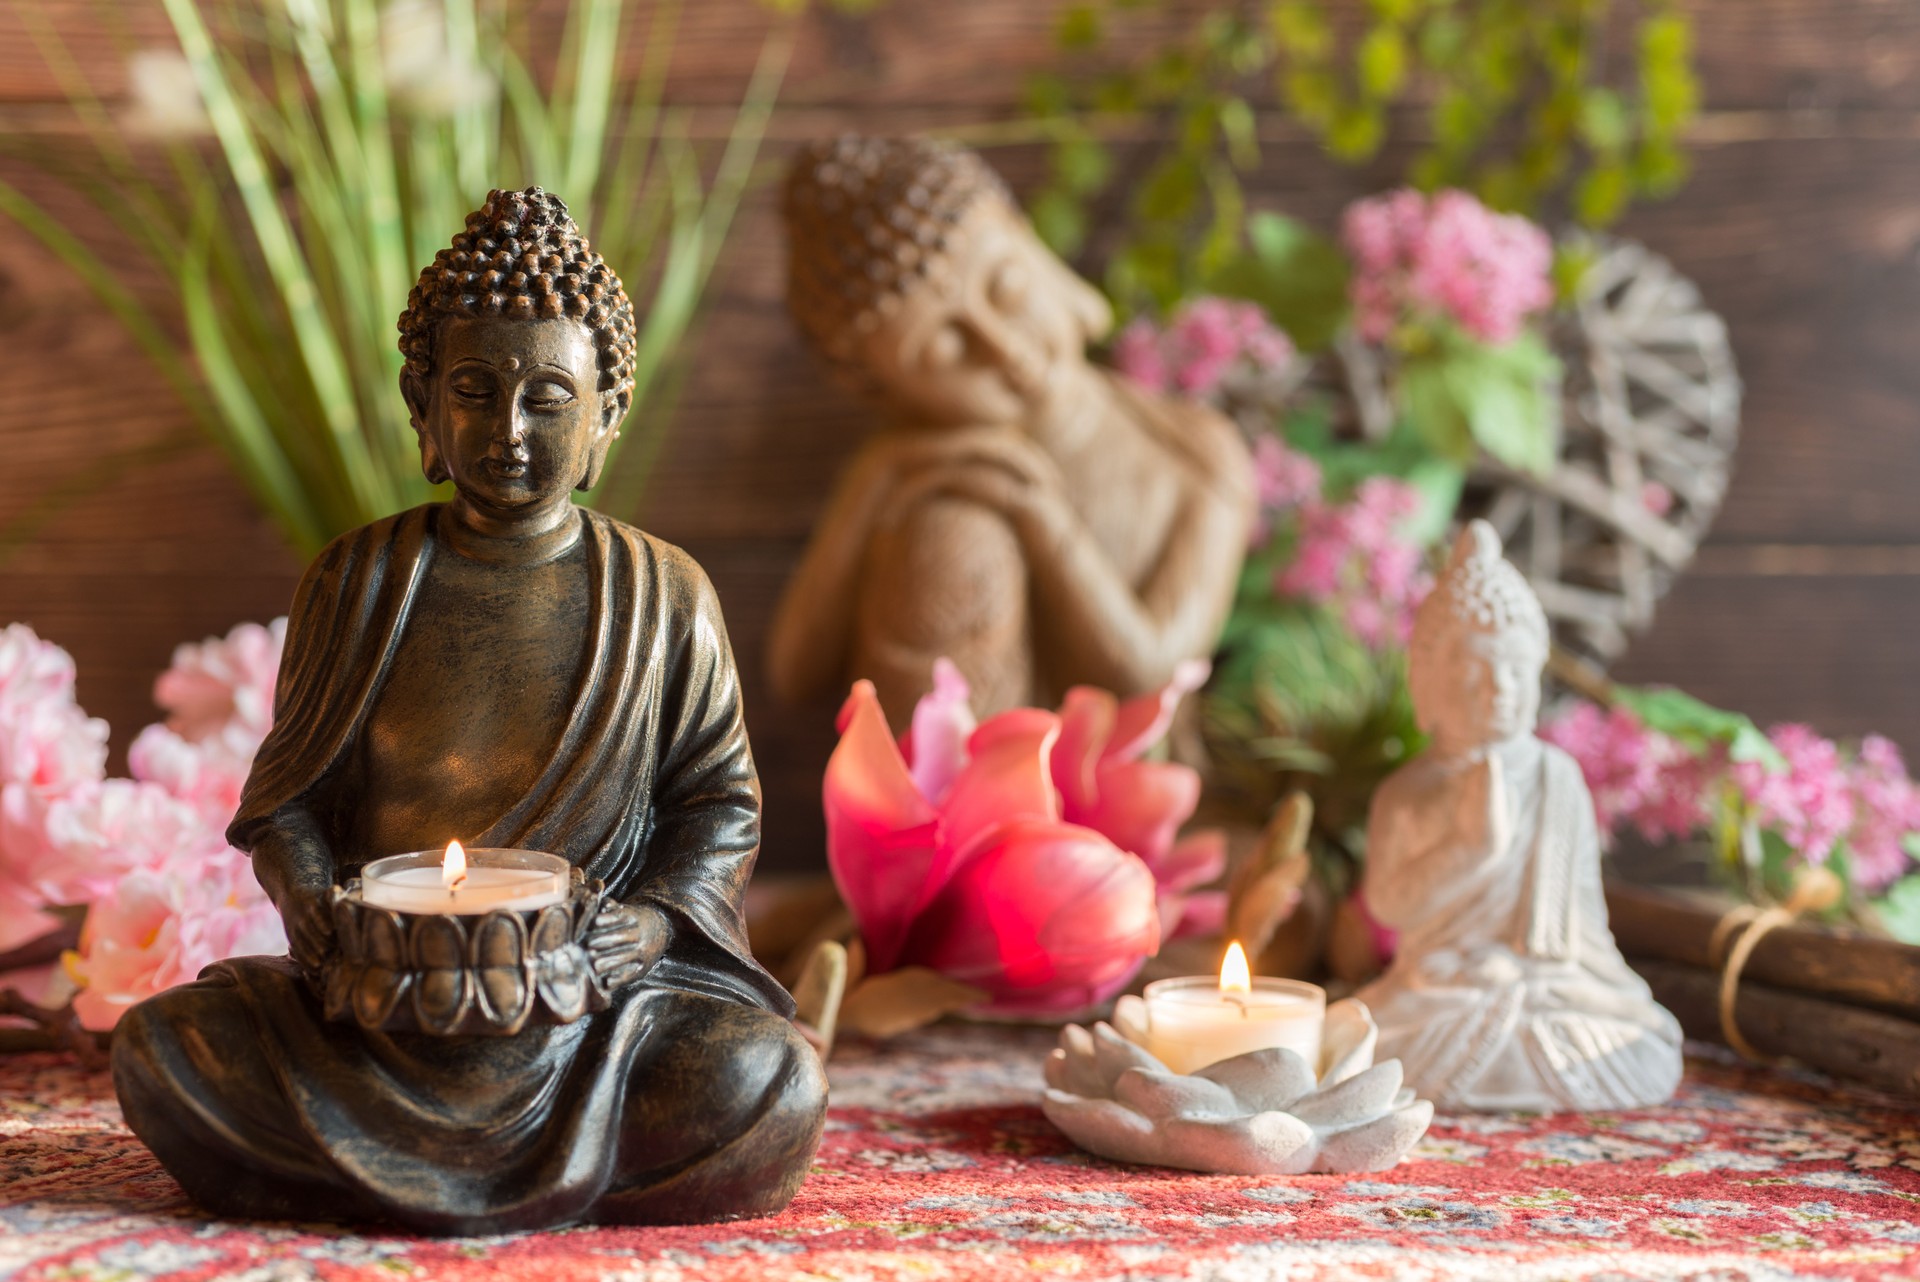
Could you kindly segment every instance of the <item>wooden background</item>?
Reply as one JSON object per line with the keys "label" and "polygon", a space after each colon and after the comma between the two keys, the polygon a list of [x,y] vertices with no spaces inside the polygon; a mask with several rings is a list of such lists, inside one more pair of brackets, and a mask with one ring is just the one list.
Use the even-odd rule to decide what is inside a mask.
{"label": "wooden background", "polygon": [[[1748,391],[1733,492],[1703,553],[1619,671],[1628,679],[1672,682],[1767,721],[1803,718],[1836,735],[1880,730],[1920,754],[1920,681],[1913,674],[1920,615],[1920,167],[1920,7],[1909,0],[1693,0],[1708,111],[1693,137],[1694,179],[1677,198],[1634,214],[1624,229],[1670,257],[1727,318]],[[152,714],[147,690],[175,644],[283,612],[300,567],[210,448],[191,439],[186,413],[117,327],[42,250],[0,221],[0,527],[38,513],[36,537],[0,562],[0,621],[24,620],[77,656],[82,702],[113,723],[119,749]],[[780,303],[783,243],[765,191],[740,220],[642,523],[695,553],[717,581],[748,683],[749,720],[768,795],[767,867],[799,868],[820,860],[816,773],[831,740],[831,708],[778,709],[761,681],[762,636],[776,595],[839,463],[862,433],[861,408],[822,377],[798,345]],[[895,0],[870,18],[809,17],[772,148],[846,128],[905,131],[1013,119],[1026,76],[1049,64],[1056,3],[1031,0]],[[1278,117],[1266,119],[1258,202],[1330,225],[1342,204],[1395,180],[1396,155],[1359,174],[1332,167]],[[750,0],[711,0],[690,8],[676,56],[676,96],[721,105],[736,96],[766,19]],[[57,132],[59,91],[21,30],[19,0],[0,0],[0,132]],[[119,51],[86,0],[41,2],[106,91],[123,89]],[[43,195],[85,235],[98,230],[77,204],[18,165],[0,161],[0,175]],[[167,42],[158,0],[122,0],[136,44]],[[1038,152],[1012,145],[991,154],[1017,188],[1038,180]],[[1148,46],[1167,29],[1145,24],[1128,43]]]}

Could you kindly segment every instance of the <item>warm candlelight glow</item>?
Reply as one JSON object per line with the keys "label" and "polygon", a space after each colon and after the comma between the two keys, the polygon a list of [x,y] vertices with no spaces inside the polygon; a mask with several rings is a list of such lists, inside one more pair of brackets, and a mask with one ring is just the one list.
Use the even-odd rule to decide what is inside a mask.
{"label": "warm candlelight glow", "polygon": [[1232,941],[1222,964],[1220,979],[1220,989],[1223,994],[1236,993],[1243,994],[1252,992],[1252,982],[1249,964],[1243,949],[1238,941]]}
{"label": "warm candlelight glow", "polygon": [[464,847],[456,840],[449,843],[441,865],[442,885],[451,890],[467,879],[468,865]]}

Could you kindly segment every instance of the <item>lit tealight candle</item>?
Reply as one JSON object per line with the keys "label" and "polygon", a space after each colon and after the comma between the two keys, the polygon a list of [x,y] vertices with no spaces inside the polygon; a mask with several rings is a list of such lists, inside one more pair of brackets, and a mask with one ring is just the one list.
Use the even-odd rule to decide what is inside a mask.
{"label": "lit tealight candle", "polygon": [[1175,1073],[1190,1073],[1222,1060],[1261,1049],[1283,1047],[1295,1051],[1317,1070],[1326,999],[1325,990],[1306,982],[1252,976],[1243,950],[1237,941],[1230,945],[1217,983],[1212,977],[1185,977],[1151,982],[1142,992],[1146,1009],[1145,1048]]}
{"label": "lit tealight candle", "polygon": [[566,900],[571,867],[561,858],[540,852],[508,849],[477,849],[467,853],[458,841],[450,843],[443,857],[435,852],[417,852],[384,858],[365,865],[361,875],[361,899],[370,905],[407,913],[475,915],[501,909],[518,911],[537,909]]}

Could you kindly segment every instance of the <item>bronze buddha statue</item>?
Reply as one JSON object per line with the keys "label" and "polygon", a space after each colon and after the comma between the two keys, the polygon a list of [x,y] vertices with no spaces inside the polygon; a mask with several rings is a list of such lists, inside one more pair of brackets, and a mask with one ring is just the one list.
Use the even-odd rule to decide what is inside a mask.
{"label": "bronze buddha statue", "polygon": [[847,137],[804,151],[788,179],[789,305],[801,328],[834,367],[875,395],[893,422],[868,440],[843,474],[788,588],[768,642],[774,690],[789,701],[842,696],[853,678],[871,678],[891,715],[904,719],[930,685],[933,660],[950,656],[967,678],[981,716],[1018,704],[1051,706],[1069,686],[1089,683],[1130,697],[1166,685],[1180,661],[1210,655],[1231,602],[1255,508],[1250,457],[1235,425],[1201,404],[1147,393],[1088,360],[1085,349],[1112,325],[1108,303],[1042,244],[997,177],[975,153],[933,142]]}
{"label": "bronze buddha statue", "polygon": [[[791,998],[750,956],[739,909],[760,840],[760,796],[721,610],[705,574],[681,550],[572,502],[571,490],[592,486],[631,400],[636,323],[624,289],[551,194],[495,191],[421,276],[400,322],[404,391],[429,477],[453,482],[457,496],[383,519],[334,540],[304,576],[292,609],[272,731],[258,755],[228,839],[246,852],[286,922],[291,957],[229,960],[131,1010],[115,1034],[113,1076],[128,1122],[199,1204],[222,1216],[387,1221],[421,1233],[479,1233],[567,1224],[693,1222],[775,1213],[802,1182],[823,1127],[826,1083],[817,1055],[790,1025]],[[450,839],[551,852],[604,883],[605,901],[585,940],[605,1010],[500,1036],[371,1030],[325,1017],[314,979],[334,954],[334,890],[378,856],[443,847]]]}

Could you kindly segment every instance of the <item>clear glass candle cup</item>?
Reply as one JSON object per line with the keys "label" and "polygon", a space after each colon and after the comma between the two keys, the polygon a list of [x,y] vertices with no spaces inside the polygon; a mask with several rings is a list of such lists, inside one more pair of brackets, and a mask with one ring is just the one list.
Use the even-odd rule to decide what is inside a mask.
{"label": "clear glass candle cup", "polygon": [[467,875],[450,887],[443,880],[444,851],[427,850],[389,856],[368,863],[361,869],[359,898],[370,906],[418,914],[478,915],[499,909],[527,911],[566,901],[570,889],[571,865],[559,856],[537,851],[503,848],[478,848],[466,850]]}
{"label": "clear glass candle cup", "polygon": [[1326,990],[1307,982],[1261,976],[1252,977],[1250,992],[1224,992],[1217,977],[1193,976],[1154,981],[1142,990],[1146,1015],[1146,1049],[1175,1073],[1190,1073],[1225,1059],[1266,1048],[1283,1047],[1297,1052],[1317,1073],[1326,1004]]}

